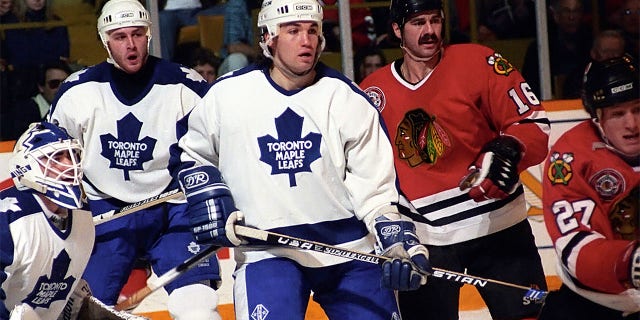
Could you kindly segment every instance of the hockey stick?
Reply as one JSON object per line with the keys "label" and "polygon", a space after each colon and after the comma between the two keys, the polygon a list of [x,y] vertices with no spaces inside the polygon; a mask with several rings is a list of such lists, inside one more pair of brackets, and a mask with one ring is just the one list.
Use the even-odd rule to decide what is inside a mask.
{"label": "hockey stick", "polygon": [[114,309],[118,311],[125,310],[132,308],[141,302],[146,297],[160,288],[168,284],[217,251],[221,247],[215,246],[210,246],[203,250],[197,254],[189,258],[182,263],[168,271],[154,280],[147,281],[147,286],[139,290],[133,294],[126,300],[116,305]]}
{"label": "hockey stick", "polygon": [[114,320],[150,320],[149,318],[128,313],[124,311],[120,311],[116,310],[112,307],[106,305],[102,302],[96,298],[92,296],[87,296],[85,299],[85,303],[82,307],[81,311],[81,315],[79,315],[78,319],[91,319]]}
{"label": "hockey stick", "polygon": [[[331,245],[290,236],[268,231],[261,230],[240,225],[236,225],[234,229],[237,235],[245,237],[264,241],[271,245],[287,246],[301,249],[314,251],[336,256],[379,265],[392,258],[378,255],[350,250]],[[533,288],[502,281],[484,278],[438,268],[431,268],[435,271],[429,275],[449,281],[481,287],[485,287],[489,283],[493,283],[519,289],[526,290],[525,296],[527,299],[536,303],[542,303],[548,292]]]}
{"label": "hockey stick", "polygon": [[179,197],[183,195],[180,189],[174,189],[146,199],[137,202],[132,204],[128,205],[116,210],[112,210],[93,217],[93,221],[95,225],[98,225],[111,220],[125,216],[138,211]]}

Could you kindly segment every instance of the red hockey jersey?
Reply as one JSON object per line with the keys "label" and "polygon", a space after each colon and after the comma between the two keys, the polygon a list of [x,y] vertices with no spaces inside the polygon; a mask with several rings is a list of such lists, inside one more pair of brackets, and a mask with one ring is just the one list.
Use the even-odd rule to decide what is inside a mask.
{"label": "red hockey jersey", "polygon": [[461,44],[444,47],[440,62],[430,74],[417,84],[410,84],[401,77],[397,70],[400,60],[381,68],[362,81],[361,86],[381,112],[394,148],[395,163],[401,189],[419,213],[411,216],[418,222],[418,231],[423,242],[436,245],[445,245],[469,240],[502,230],[526,219],[526,210],[522,186],[506,200],[490,200],[478,203],[469,198],[467,190],[461,191],[458,186],[485,143],[501,135],[510,135],[519,140],[526,148],[518,169],[522,171],[541,162],[546,154],[548,145],[549,123],[541,104],[519,72],[501,55],[488,47],[472,44]]}
{"label": "red hockey jersey", "polygon": [[[543,175],[543,209],[546,226],[555,246],[560,265],[558,271],[563,281],[579,293],[592,300],[615,309],[631,311],[627,308],[620,305],[634,304],[629,291],[629,256],[640,236],[639,215],[638,209],[640,177],[640,167],[633,167],[627,163],[614,151],[603,142],[597,129],[590,120],[586,120],[565,133],[551,149],[545,163]],[[635,311],[640,310],[640,291],[635,290]],[[614,294],[619,296],[598,295],[594,292]]]}

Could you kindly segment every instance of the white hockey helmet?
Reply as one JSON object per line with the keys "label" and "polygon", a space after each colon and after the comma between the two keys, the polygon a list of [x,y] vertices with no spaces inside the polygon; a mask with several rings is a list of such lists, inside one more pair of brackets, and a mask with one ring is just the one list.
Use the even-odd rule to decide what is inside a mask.
{"label": "white hockey helmet", "polygon": [[43,194],[52,201],[61,206],[72,209],[81,208],[81,198],[82,194],[80,186],[82,178],[82,168],[81,164],[83,149],[77,139],[72,139],[64,129],[48,122],[31,123],[27,132],[22,134],[17,141],[12,154],[8,162],[11,176],[18,190],[33,190]]}
{"label": "white hockey helmet", "polygon": [[[257,28],[258,27],[261,35],[259,44],[263,50],[264,55],[269,58],[273,58],[268,47],[274,37],[278,36],[280,25],[284,23],[299,21],[312,21],[317,23],[319,27],[320,39],[320,45],[317,56],[324,50],[325,42],[322,32],[323,9],[320,3],[316,0],[264,0],[258,16]],[[269,39],[265,41],[264,34],[269,33]]]}
{"label": "white hockey helmet", "polygon": [[[149,46],[151,38],[151,33],[150,29],[151,24],[150,15],[143,5],[137,0],[109,0],[103,7],[97,22],[97,26],[98,32],[104,47],[109,51],[107,43],[108,39],[108,32],[117,29],[125,27],[134,27],[141,26],[147,28],[147,35],[148,41],[147,45]],[[109,52],[109,56],[111,57],[111,53]]]}

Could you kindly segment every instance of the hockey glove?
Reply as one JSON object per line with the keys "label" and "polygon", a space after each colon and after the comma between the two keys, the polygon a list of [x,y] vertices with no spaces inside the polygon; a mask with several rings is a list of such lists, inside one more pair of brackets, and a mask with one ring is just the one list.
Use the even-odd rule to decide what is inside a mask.
{"label": "hockey glove", "polygon": [[198,166],[181,170],[178,175],[180,186],[187,198],[190,223],[197,244],[210,244],[228,247],[237,246],[243,243],[243,240],[235,236],[234,225],[243,219],[243,214],[236,207],[229,188],[224,182],[218,169],[213,166]]}
{"label": "hockey glove", "polygon": [[510,194],[514,192],[518,185],[519,177],[517,166],[522,156],[521,152],[522,148],[519,142],[515,138],[507,136],[502,136],[490,141],[481,149],[480,153],[474,162],[469,168],[469,174],[463,178],[460,184],[460,189],[465,190],[469,188],[469,196],[477,202],[493,199],[504,199]]}
{"label": "hockey glove", "polygon": [[386,214],[376,218],[374,225],[376,233],[376,252],[392,259],[384,262],[382,266],[382,277],[381,282],[382,286],[394,290],[406,291],[411,290],[416,290],[422,285],[426,284],[427,276],[433,272],[428,257],[428,251],[419,241],[415,233],[415,225],[410,221],[401,221],[399,215],[394,218],[395,214]]}

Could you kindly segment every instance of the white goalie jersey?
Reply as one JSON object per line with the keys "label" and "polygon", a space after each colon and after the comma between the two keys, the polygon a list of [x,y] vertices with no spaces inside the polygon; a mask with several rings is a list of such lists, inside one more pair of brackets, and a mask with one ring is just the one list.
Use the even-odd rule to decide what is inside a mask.
{"label": "white goalie jersey", "polygon": [[82,276],[92,250],[95,236],[94,224],[90,212],[79,210],[70,211],[67,228],[63,231],[57,228],[48,218],[41,200],[30,193],[18,191],[14,186],[0,191],[0,231],[0,269],[0,319],[8,319],[11,311],[14,307],[24,304],[29,305],[41,319],[57,319]]}
{"label": "white goalie jersey", "polygon": [[[315,83],[301,90],[285,90],[273,82],[266,67],[255,66],[218,80],[189,115],[179,122],[178,131],[186,132],[179,141],[180,153],[172,152],[172,164],[181,162],[183,167],[196,163],[217,166],[233,194],[237,208],[245,214],[245,225],[364,252],[372,252],[374,240],[369,228],[379,209],[398,202],[391,146],[380,120],[378,113],[361,90],[346,77],[320,63],[316,68],[317,74]],[[350,260],[310,251],[270,247],[243,247],[235,248],[236,260],[247,262],[277,256],[286,256],[306,266],[317,267],[345,262]],[[176,175],[180,168],[173,167],[171,172]]]}

